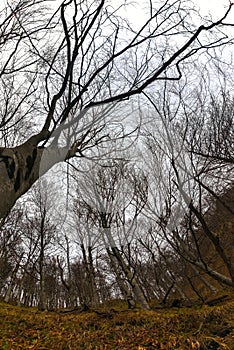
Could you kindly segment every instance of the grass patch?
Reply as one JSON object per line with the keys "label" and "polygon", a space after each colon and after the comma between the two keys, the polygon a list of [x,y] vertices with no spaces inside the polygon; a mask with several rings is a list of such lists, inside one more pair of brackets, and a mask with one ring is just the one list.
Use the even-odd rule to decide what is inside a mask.
{"label": "grass patch", "polygon": [[186,308],[175,308],[158,310],[149,312],[120,310],[112,309],[99,312],[75,313],[66,314],[55,312],[38,312],[33,309],[22,308],[0,303],[0,350],[29,349],[38,350],[42,349],[55,350],[98,349],[123,349],[127,350],[136,349],[166,349],[170,350],[177,349],[181,350],[192,349],[208,350],[217,349],[234,349],[234,302],[227,302],[220,306],[205,306],[200,309]]}

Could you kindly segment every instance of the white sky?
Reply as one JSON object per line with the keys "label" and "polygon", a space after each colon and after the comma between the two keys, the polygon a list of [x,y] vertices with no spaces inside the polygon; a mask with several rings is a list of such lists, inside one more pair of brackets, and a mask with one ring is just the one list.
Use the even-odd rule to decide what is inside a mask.
{"label": "white sky", "polygon": [[[220,18],[220,16],[224,14],[227,9],[229,5],[229,0],[193,0],[193,2],[196,6],[200,7],[201,13],[201,14],[205,16],[211,14],[214,19]],[[136,0],[132,2],[130,17],[135,19],[140,20],[141,16],[139,12],[140,9],[141,11],[143,6],[147,4],[146,0],[144,1]],[[229,18],[234,24],[234,5],[233,8],[229,16]],[[120,4],[123,2],[120,0],[113,0],[115,4]],[[143,13],[142,11],[142,16],[144,16]],[[128,16],[129,18],[129,14],[128,12]],[[126,3],[130,3],[130,0],[129,2]]]}
{"label": "white sky", "polygon": [[[229,0],[194,0],[194,3],[197,4],[200,8],[203,14],[205,15],[209,13],[214,16],[220,17],[225,11],[229,5]],[[234,20],[234,8],[233,8],[230,14],[230,17],[228,18],[232,19],[233,22]]]}

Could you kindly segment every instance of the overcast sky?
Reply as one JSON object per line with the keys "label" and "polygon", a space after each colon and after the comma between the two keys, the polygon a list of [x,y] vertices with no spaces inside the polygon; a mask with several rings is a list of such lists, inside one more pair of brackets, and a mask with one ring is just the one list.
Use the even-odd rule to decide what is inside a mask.
{"label": "overcast sky", "polygon": [[[202,16],[207,16],[210,14],[214,20],[219,19],[224,14],[228,7],[230,2],[229,0],[192,0],[195,6],[199,7]],[[148,1],[146,0],[144,1],[136,0],[132,2],[128,1],[127,4],[132,4],[124,10],[125,12],[125,16],[130,19],[131,23],[136,23],[140,26],[144,21],[146,19],[143,8],[147,8]],[[234,23],[234,5],[233,8],[229,14],[228,18],[230,22]],[[122,0],[113,0],[116,6],[122,4]]]}
{"label": "overcast sky", "polygon": [[[223,14],[229,5],[229,0],[194,0],[194,3],[198,5],[201,8],[202,14],[208,14],[209,12],[213,15],[215,16],[219,16]],[[234,7],[232,10],[232,13],[230,17],[233,21],[234,19]]]}

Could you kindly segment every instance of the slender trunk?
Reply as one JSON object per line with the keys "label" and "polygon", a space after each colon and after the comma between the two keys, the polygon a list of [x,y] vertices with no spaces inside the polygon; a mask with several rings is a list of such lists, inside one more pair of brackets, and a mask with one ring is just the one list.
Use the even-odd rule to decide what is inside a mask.
{"label": "slender trunk", "polygon": [[[85,269],[86,276],[86,280],[88,283],[88,290],[84,291],[84,299],[83,306],[85,307],[90,305],[91,303],[91,298],[92,300],[91,293],[90,283],[89,276],[89,269],[88,265],[87,256],[85,248],[83,244],[81,244],[82,255],[83,257],[83,261]],[[84,280],[83,282],[85,282]],[[83,284],[84,286],[84,283]]]}
{"label": "slender trunk", "polygon": [[40,273],[39,290],[39,295],[38,310],[43,311],[46,309],[46,303],[45,286],[45,282],[44,265],[44,257],[41,256],[40,259],[40,263],[39,261],[40,266],[39,269]]}
{"label": "slender trunk", "polygon": [[138,302],[141,308],[145,310],[150,310],[150,307],[142,290],[135,276],[128,265],[125,263],[124,259],[121,254],[121,253],[117,247],[116,248],[115,242],[111,233],[111,231],[109,227],[103,227],[105,235],[111,248],[113,254],[116,258],[128,282],[131,286],[137,302]]}
{"label": "slender trunk", "polygon": [[187,279],[190,286],[193,292],[197,295],[199,300],[203,302],[204,302],[204,299],[201,292],[198,290],[197,286],[193,283],[192,278],[191,278],[188,276],[187,275]]}
{"label": "slender trunk", "polygon": [[111,249],[107,248],[107,252],[110,259],[112,269],[113,269],[116,279],[117,283],[124,298],[127,301],[129,310],[130,309],[134,309],[136,305],[132,295],[131,291],[123,280],[120,273],[113,255],[110,250]]}
{"label": "slender trunk", "polygon": [[195,271],[196,275],[203,283],[211,292],[215,292],[218,290],[209,282],[208,282],[206,278],[202,276],[198,269],[193,265],[191,265],[191,268]]}
{"label": "slender trunk", "polygon": [[68,273],[67,275],[67,279],[64,278],[64,270],[59,260],[59,258],[57,255],[57,260],[58,266],[60,273],[61,282],[65,288],[66,292],[68,296],[68,301],[67,299],[66,307],[75,307],[77,306],[77,302],[76,298],[74,294],[74,291],[72,287],[72,280],[71,276],[72,276],[71,272],[70,255],[70,250],[69,241],[67,237],[68,236],[65,236],[66,244],[66,255],[67,269]]}
{"label": "slender trunk", "polygon": [[[190,263],[190,264],[203,271],[211,277],[220,283],[233,288],[234,287],[234,283],[232,279],[232,278],[226,276],[216,271],[212,268],[200,257],[199,258],[192,253],[188,248],[186,244],[178,237],[178,246],[181,246],[181,249],[176,249],[174,245],[173,247],[180,256]],[[176,235],[176,232],[174,232],[174,235]],[[166,240],[170,243],[168,239]]]}
{"label": "slender trunk", "polygon": [[65,294],[64,298],[66,303],[66,307],[72,307],[74,306],[71,300],[71,285],[69,283],[69,279],[67,282],[66,279],[64,277],[64,269],[61,264],[59,260],[59,256],[57,256],[57,260],[58,266],[59,271],[62,284],[65,289]]}
{"label": "slender trunk", "polygon": [[129,267],[125,262],[119,251],[117,247],[112,247],[112,251],[114,255],[117,259],[127,280],[131,286],[137,301],[142,309],[146,310],[150,310],[150,307],[141,288],[140,287],[138,282],[136,278],[132,272]]}
{"label": "slender trunk", "polygon": [[40,287],[39,298],[38,309],[39,311],[43,311],[46,310],[46,302],[45,285],[44,271],[42,269],[40,272]]}
{"label": "slender trunk", "polygon": [[88,285],[88,293],[89,297],[88,304],[95,306],[97,305],[99,300],[97,290],[95,278],[95,270],[93,264],[92,249],[93,248],[89,246],[88,249],[88,257],[86,251],[86,250],[83,244],[81,244],[81,248],[83,257],[87,279]]}
{"label": "slender trunk", "polygon": [[45,231],[44,233],[45,217],[46,213],[44,207],[44,211],[42,214],[40,232],[40,247],[39,266],[39,280],[40,278],[39,285],[39,297],[38,310],[43,311],[46,309],[46,303],[45,284],[45,280],[44,261],[44,253],[45,245],[44,238]]}
{"label": "slender trunk", "polygon": [[204,271],[210,276],[212,277],[219,282],[228,286],[232,287],[232,288],[234,287],[234,283],[231,278],[229,278],[222,274],[214,270],[206,264],[205,267],[203,263],[198,261],[194,263],[196,266],[200,268]]}
{"label": "slender trunk", "polygon": [[89,268],[90,284],[92,296],[92,304],[93,306],[97,306],[99,302],[99,299],[97,290],[96,279],[94,266],[92,252],[92,247],[89,246],[88,249],[88,256]]}
{"label": "slender trunk", "polygon": [[66,258],[67,262],[68,274],[68,284],[70,290],[71,288],[71,272],[70,257],[70,249],[69,242],[67,236],[65,236],[66,244]]}
{"label": "slender trunk", "polygon": [[24,271],[20,281],[19,288],[18,296],[17,305],[20,306],[21,304],[21,299],[23,288],[23,287],[25,280],[26,275],[27,263],[26,264],[24,267]]}
{"label": "slender trunk", "polygon": [[174,286],[174,280],[169,287],[168,289],[167,287],[167,290],[163,298],[162,303],[162,304],[166,304],[167,299],[170,293]]}
{"label": "slender trunk", "polygon": [[7,303],[9,302],[12,292],[16,278],[17,273],[19,269],[20,263],[23,256],[24,255],[21,255],[19,260],[12,273],[10,282],[5,295],[4,301]]}
{"label": "slender trunk", "polygon": [[[172,163],[177,179],[178,183],[178,187],[181,194],[185,202],[188,206],[188,207],[195,216],[199,221],[202,227],[203,231],[205,235],[212,243],[217,253],[222,260],[226,267],[230,276],[230,279],[222,279],[226,282],[224,283],[230,282],[227,280],[231,280],[232,287],[234,284],[234,266],[233,266],[231,257],[227,255],[220,241],[218,236],[210,230],[201,212],[194,206],[186,192],[183,189],[178,172],[175,166],[174,160],[173,159]],[[221,278],[220,274],[215,272],[211,269],[207,269],[207,272],[215,278]]]}

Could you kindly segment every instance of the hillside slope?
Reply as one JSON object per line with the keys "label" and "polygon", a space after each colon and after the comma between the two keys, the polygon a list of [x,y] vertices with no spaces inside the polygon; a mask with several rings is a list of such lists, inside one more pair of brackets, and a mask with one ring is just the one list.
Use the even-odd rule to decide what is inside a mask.
{"label": "hillside slope", "polygon": [[218,306],[204,306],[200,308],[180,308],[160,309],[148,312],[107,309],[85,313],[73,312],[46,312],[40,313],[33,309],[20,308],[2,303],[0,305],[0,350],[29,349],[38,350],[46,349],[50,350],[103,349],[166,349],[170,350],[177,349],[183,350],[190,349],[210,350],[215,349],[234,349],[234,302],[230,301]]}

